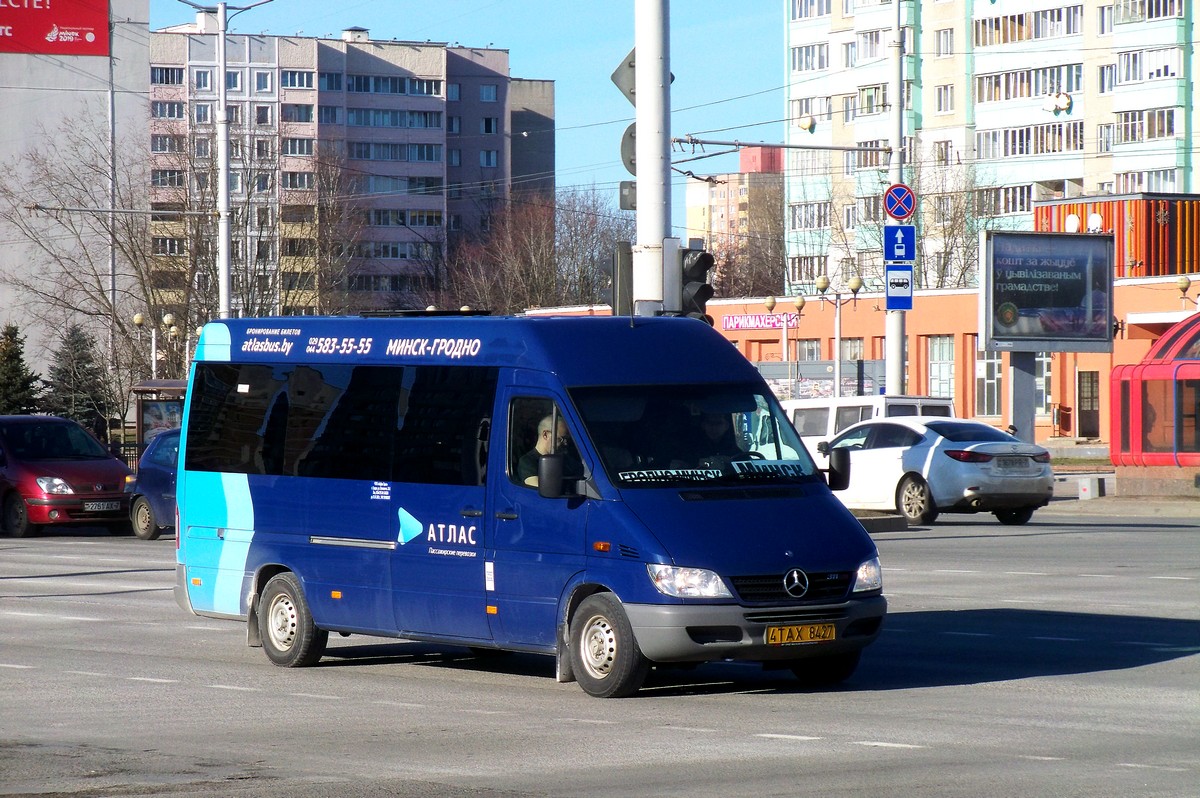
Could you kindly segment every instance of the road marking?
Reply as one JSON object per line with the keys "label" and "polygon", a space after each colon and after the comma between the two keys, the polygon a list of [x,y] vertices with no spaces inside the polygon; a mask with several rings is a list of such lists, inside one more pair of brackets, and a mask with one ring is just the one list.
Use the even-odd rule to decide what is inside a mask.
{"label": "road marking", "polygon": [[616,725],[617,721],[612,721],[596,719],[568,718],[563,718],[562,720],[566,722],[595,725]]}
{"label": "road marking", "polygon": [[922,749],[926,747],[921,745],[873,741],[856,741],[852,744],[870,747],[905,749]]}
{"label": "road marking", "polygon": [[171,684],[178,683],[180,680],[173,679],[142,677],[126,677],[131,681],[166,684]]}
{"label": "road marking", "polygon": [[1100,579],[1115,578],[1115,575],[1111,574],[1078,574],[1078,577],[1083,578],[1098,578]]}
{"label": "road marking", "polygon": [[252,692],[256,692],[260,691],[260,688],[249,687],[233,685],[212,684],[207,686],[212,689],[237,691]]}
{"label": "road marking", "polygon": [[1162,580],[1189,581],[1193,581],[1193,577],[1177,576],[1150,576],[1149,579]]}
{"label": "road marking", "polygon": [[15,664],[0,663],[0,668],[15,669],[33,669],[35,666]]}
{"label": "road marking", "polygon": [[403,708],[426,708],[428,705],[417,703],[412,703],[389,701],[381,700],[373,702],[374,704],[378,705]]}
{"label": "road marking", "polygon": [[947,631],[942,634],[954,636],[975,637],[986,638],[995,636],[991,633],[966,632],[958,631]]}
{"label": "road marking", "polygon": [[1064,761],[1063,757],[1042,756],[1032,755],[1019,755],[1018,758],[1023,759],[1037,761]]}
{"label": "road marking", "polygon": [[109,677],[110,674],[98,672],[76,671],[66,671],[67,674],[86,676],[93,677]]}
{"label": "road marking", "polygon": [[778,739],[796,741],[814,741],[821,740],[822,737],[812,736],[781,734],[761,733],[754,736],[769,739]]}
{"label": "road marking", "polygon": [[298,693],[290,693],[290,695],[294,697],[324,700],[341,700],[340,696],[320,694]]}
{"label": "road marking", "polygon": [[1159,770],[1171,772],[1188,772],[1187,768],[1157,765],[1134,763],[1117,763],[1118,767],[1138,769],[1146,769]]}
{"label": "road marking", "polygon": [[1044,572],[1003,572],[1007,575],[1030,576],[1049,576],[1049,574]]}
{"label": "road marking", "polygon": [[700,727],[691,727],[667,725],[661,725],[654,728],[672,731],[703,733],[714,733],[718,731],[717,729]]}
{"label": "road marking", "polygon": [[59,615],[51,613],[42,613],[11,611],[5,611],[3,614],[11,616],[37,618],[45,618],[57,620],[64,620],[90,622],[94,622],[98,623],[105,619],[82,616]]}
{"label": "road marking", "polygon": [[976,570],[954,569],[936,569],[932,572],[937,573],[949,573],[970,574],[979,573],[982,571]]}

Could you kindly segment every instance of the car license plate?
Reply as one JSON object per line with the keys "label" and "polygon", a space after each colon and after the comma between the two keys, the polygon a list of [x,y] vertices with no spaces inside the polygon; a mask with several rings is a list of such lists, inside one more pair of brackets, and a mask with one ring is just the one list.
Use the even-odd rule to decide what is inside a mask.
{"label": "car license plate", "polygon": [[83,510],[87,512],[115,511],[119,509],[120,505],[119,501],[83,501]]}
{"label": "car license plate", "polygon": [[1029,461],[1027,457],[1001,456],[996,458],[997,467],[1002,470],[1022,470],[1027,468]]}
{"label": "car license plate", "polygon": [[832,641],[836,639],[836,626],[830,622],[820,624],[811,624],[767,627],[765,638],[767,644],[777,646],[808,643],[816,643]]}

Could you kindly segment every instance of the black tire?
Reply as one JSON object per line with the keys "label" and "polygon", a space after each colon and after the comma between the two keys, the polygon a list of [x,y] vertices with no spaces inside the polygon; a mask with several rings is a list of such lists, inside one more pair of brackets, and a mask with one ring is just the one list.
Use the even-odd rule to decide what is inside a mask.
{"label": "black tire", "polygon": [[27,509],[23,500],[19,494],[12,492],[5,500],[3,508],[3,516],[4,526],[10,536],[14,538],[22,538],[35,531],[38,527],[29,522]]}
{"label": "black tire", "polygon": [[573,672],[583,690],[594,697],[607,698],[627,697],[637,692],[644,682],[651,665],[641,652],[634,637],[630,623],[618,599],[610,593],[600,593],[588,597],[579,606],[572,620],[570,630],[570,655]]}
{"label": "black tire", "polygon": [[815,657],[796,661],[791,668],[796,677],[807,685],[816,687],[836,685],[846,680],[855,672],[861,657],[861,651]]}
{"label": "black tire", "polygon": [[1023,525],[1029,522],[1033,515],[1035,508],[1031,507],[1024,507],[1024,508],[1001,510],[997,510],[994,514],[1001,524],[1008,525]]}
{"label": "black tire", "polygon": [[258,625],[263,649],[270,660],[277,665],[284,667],[307,667],[316,664],[322,656],[328,641],[328,632],[315,627],[298,579],[290,571],[277,575],[268,581],[259,599],[258,614]]}
{"label": "black tire", "polygon": [[130,515],[133,532],[139,539],[148,540],[155,540],[160,536],[162,529],[154,515],[153,510],[149,502],[145,497],[139,496],[134,500]]}
{"label": "black tire", "polygon": [[908,475],[903,478],[897,490],[896,503],[898,512],[906,518],[909,523],[925,525],[933,523],[938,516],[939,512],[932,498],[928,484],[920,476]]}

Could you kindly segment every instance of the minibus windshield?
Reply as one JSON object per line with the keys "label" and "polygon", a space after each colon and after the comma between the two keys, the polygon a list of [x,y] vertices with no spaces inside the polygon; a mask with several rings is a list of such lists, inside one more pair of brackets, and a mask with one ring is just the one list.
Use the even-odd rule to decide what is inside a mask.
{"label": "minibus windshield", "polygon": [[662,487],[667,485],[781,483],[808,481],[818,470],[772,394],[763,392],[761,385],[699,385],[611,386],[573,389],[571,394],[608,475],[614,484],[624,487]]}

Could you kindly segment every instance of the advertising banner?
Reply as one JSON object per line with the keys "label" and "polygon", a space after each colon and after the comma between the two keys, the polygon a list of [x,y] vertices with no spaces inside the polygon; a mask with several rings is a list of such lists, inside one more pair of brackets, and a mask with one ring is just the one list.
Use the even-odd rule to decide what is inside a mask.
{"label": "advertising banner", "polygon": [[109,56],[109,0],[1,0],[0,5],[0,53],[37,54],[60,56]]}
{"label": "advertising banner", "polygon": [[1111,235],[1005,232],[985,232],[982,249],[985,253],[980,330],[986,349],[1028,352],[1063,351],[1112,351],[1112,328],[1113,244]]}

